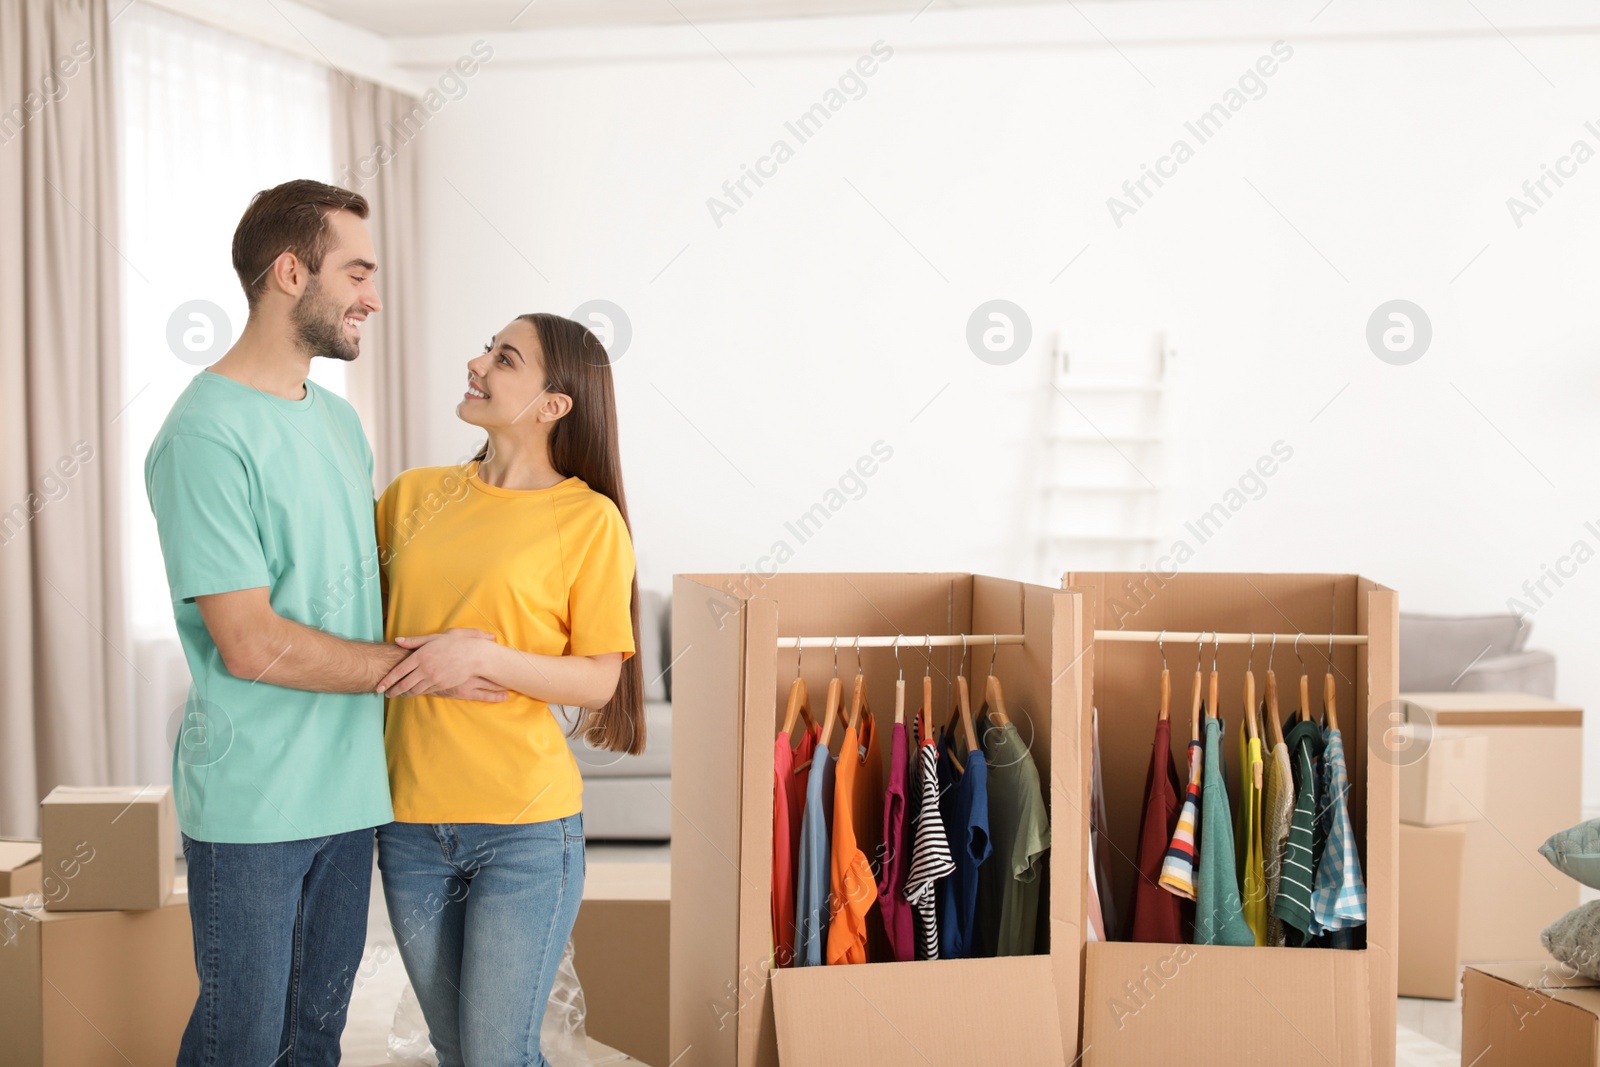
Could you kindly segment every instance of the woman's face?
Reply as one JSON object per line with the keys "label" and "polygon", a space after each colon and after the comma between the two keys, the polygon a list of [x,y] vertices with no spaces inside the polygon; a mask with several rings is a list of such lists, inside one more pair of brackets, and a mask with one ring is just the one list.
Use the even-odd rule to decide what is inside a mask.
{"label": "woman's face", "polygon": [[523,423],[531,425],[559,418],[566,408],[565,397],[548,389],[537,331],[531,323],[518,318],[503,328],[485,347],[484,352],[468,362],[467,390],[457,409],[458,416],[467,423],[486,428],[504,428]]}

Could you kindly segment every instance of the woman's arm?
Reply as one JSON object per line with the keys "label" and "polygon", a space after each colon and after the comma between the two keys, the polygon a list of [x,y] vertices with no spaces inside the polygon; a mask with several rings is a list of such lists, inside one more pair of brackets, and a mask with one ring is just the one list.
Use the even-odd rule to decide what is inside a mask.
{"label": "woman's arm", "polygon": [[480,677],[506,689],[550,703],[598,709],[610,701],[619,680],[623,656],[620,652],[589,656],[549,656],[527,652],[472,636],[469,631],[453,630],[415,638],[399,637],[395,643],[413,652],[379,683],[378,691],[390,697],[435,693],[456,688],[472,677]]}

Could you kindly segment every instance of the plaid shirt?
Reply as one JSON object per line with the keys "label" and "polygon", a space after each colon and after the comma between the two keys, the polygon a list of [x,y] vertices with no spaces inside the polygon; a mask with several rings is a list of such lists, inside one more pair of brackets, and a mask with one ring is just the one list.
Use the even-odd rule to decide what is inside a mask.
{"label": "plaid shirt", "polygon": [[1328,819],[1328,836],[1316,873],[1312,905],[1312,934],[1319,935],[1364,925],[1366,918],[1366,893],[1358,856],[1355,836],[1346,801],[1349,785],[1341,736],[1339,730],[1324,730],[1325,748],[1321,769],[1322,782]]}

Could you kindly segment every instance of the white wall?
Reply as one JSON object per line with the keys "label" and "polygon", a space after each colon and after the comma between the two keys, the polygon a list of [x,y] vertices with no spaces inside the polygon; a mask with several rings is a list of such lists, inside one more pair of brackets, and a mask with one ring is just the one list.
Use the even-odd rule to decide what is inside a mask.
{"label": "white wall", "polygon": [[[1600,159],[1590,162],[1518,229],[1505,201],[1582,138],[1599,150],[1600,40],[1590,32],[1501,35],[1475,15],[1410,4],[1377,15],[1352,5],[1281,5],[1081,5],[1120,52],[1067,7],[814,22],[491,37],[497,55],[426,132],[429,346],[438,356],[428,450],[440,463],[458,459],[476,438],[452,418],[466,360],[513,314],[609,298],[630,314],[635,340],[617,367],[627,479],[644,584],[665,588],[673,572],[750,567],[781,537],[797,547],[788,569],[961,569],[1018,574],[1023,419],[1053,329],[1066,341],[1109,323],[1171,330],[1176,341],[1165,532],[1174,538],[1279,439],[1294,456],[1191,562],[1193,570],[1356,570],[1396,586],[1408,611],[1495,612],[1581,538],[1600,548],[1595,409]],[[1117,228],[1105,201],[1186,133],[1183,125],[1218,100],[1278,37],[1294,54],[1146,205]],[[705,201],[756,159],[878,39],[895,51],[852,99],[719,229]],[[1535,616],[1534,643],[1560,655],[1560,695],[1600,710],[1594,603],[1600,564],[1587,564]],[[1030,357],[1007,368],[981,364],[963,342],[968,313],[993,296],[1023,305],[1036,331]],[[1380,363],[1363,340],[1368,314],[1395,296],[1420,303],[1434,323],[1433,347],[1410,367]],[[894,449],[865,492],[803,546],[783,530],[880,438]],[[464,40],[411,43],[410,68],[424,74],[465,51]],[[1558,26],[1571,8],[1483,6],[1491,18]],[[1386,38],[1372,24],[1389,17],[1406,24]]]}

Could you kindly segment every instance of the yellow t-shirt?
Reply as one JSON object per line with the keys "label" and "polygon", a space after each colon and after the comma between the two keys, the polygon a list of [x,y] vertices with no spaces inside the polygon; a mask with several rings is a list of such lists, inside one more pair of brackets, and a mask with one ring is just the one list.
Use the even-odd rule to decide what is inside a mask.
{"label": "yellow t-shirt", "polygon": [[[541,655],[634,653],[630,606],[635,561],[627,527],[613,501],[574,476],[543,490],[507,490],[479,480],[475,462],[461,466],[418,468],[399,475],[377,505],[377,535],[386,599],[385,638],[425,635],[460,626],[490,631],[501,645]],[[420,695],[386,701],[385,738],[394,817],[401,822],[531,823],[566,817],[581,811],[582,781],[560,723],[544,700],[512,691],[502,704]]]}

